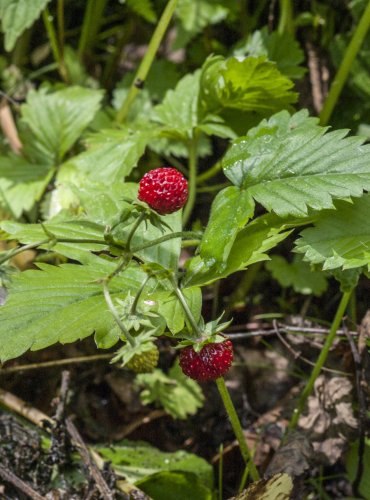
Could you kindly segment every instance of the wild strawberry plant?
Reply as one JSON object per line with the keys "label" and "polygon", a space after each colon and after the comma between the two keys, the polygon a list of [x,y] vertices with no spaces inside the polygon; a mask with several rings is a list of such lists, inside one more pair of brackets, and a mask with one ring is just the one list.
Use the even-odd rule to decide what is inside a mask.
{"label": "wild strawberry plant", "polygon": [[[165,59],[154,61],[155,55],[176,6],[176,1],[168,2],[136,74],[126,76],[113,90],[112,98],[90,83],[79,65],[76,77],[67,54],[54,46],[56,62],[64,85],[45,84],[28,92],[25,103],[20,106],[17,122],[22,147],[20,155],[5,149],[0,159],[0,206],[4,216],[0,224],[2,241],[18,242],[0,254],[1,278],[8,295],[0,311],[0,357],[2,362],[60,343],[72,343],[93,335],[98,350],[116,348],[111,361],[142,374],[137,378],[145,387],[143,401],[162,403],[172,415],[185,418],[202,404],[198,386],[174,368],[175,387],[184,395],[194,394],[188,408],[180,408],[181,396],[165,397],[166,375],[156,369],[159,355],[157,339],[167,335],[179,348],[180,366],[186,376],[197,381],[215,380],[254,481],[259,475],[243,437],[241,427],[222,378],[231,366],[234,349],[224,333],[230,322],[202,317],[202,288],[269,259],[268,253],[288,237],[294,240],[295,264],[301,270],[302,261],[333,275],[341,282],[343,293],[331,331],[292,417],[290,428],[294,428],[326,358],[360,273],[369,271],[370,233],[368,223],[370,212],[370,147],[363,139],[344,130],[330,129],[304,109],[295,112],[297,97],[293,80],[303,76],[302,51],[291,35],[280,32],[256,31],[226,55],[208,55],[198,69],[183,76]],[[177,13],[180,24],[178,37],[195,37],[205,25],[219,22],[230,13],[226,2],[201,1],[202,15],[190,27],[188,14],[194,7],[192,2],[179,2]],[[0,5],[6,50],[11,50],[18,35],[36,19],[48,2],[35,2],[27,19],[22,19],[16,31],[9,22],[17,0]],[[197,203],[197,189],[221,171],[225,181],[213,199],[206,225],[192,224]],[[33,268],[16,274],[11,263],[14,256],[31,249],[38,251]],[[152,2],[127,2],[127,6],[152,23],[157,19]],[[53,29],[47,10],[42,11],[51,42]],[[195,248],[186,262],[180,261],[182,247]],[[275,256],[270,269],[278,275],[282,265]],[[211,148],[218,140],[224,145],[221,153]],[[87,50],[86,31],[80,49]],[[291,58],[287,58],[284,51],[292,48]]]}

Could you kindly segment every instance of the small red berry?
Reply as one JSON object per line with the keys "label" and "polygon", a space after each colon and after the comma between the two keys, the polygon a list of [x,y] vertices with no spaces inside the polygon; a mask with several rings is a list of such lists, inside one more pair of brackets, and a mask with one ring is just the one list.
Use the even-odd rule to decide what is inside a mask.
{"label": "small red berry", "polygon": [[233,360],[233,348],[230,340],[226,340],[219,343],[211,343],[205,344],[203,348],[197,353],[192,346],[188,346],[181,350],[180,355],[180,365],[184,374],[197,381],[205,381],[214,380],[225,374],[229,369]]}
{"label": "small red berry", "polygon": [[188,184],[186,179],[179,171],[174,168],[169,167],[153,169],[146,173],[141,180],[139,184],[139,189],[138,196],[139,200],[146,202],[153,210],[162,215],[170,214],[182,208],[186,203],[188,195]]}

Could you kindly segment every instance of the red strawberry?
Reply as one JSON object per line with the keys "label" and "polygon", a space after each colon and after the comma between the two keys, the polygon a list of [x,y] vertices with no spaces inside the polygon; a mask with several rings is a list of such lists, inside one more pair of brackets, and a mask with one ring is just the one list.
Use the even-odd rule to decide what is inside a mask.
{"label": "red strawberry", "polygon": [[162,215],[170,214],[182,208],[187,201],[188,193],[188,184],[186,179],[179,171],[174,168],[168,167],[163,168],[158,168],[150,171],[144,175],[139,184],[139,191],[138,196],[139,200],[146,202],[153,210]]}
{"label": "red strawberry", "polygon": [[184,374],[197,381],[205,381],[214,380],[225,374],[229,369],[233,360],[233,348],[230,340],[226,340],[219,343],[211,343],[205,344],[203,348],[197,353],[192,346],[188,346],[181,350],[180,355],[180,365]]}

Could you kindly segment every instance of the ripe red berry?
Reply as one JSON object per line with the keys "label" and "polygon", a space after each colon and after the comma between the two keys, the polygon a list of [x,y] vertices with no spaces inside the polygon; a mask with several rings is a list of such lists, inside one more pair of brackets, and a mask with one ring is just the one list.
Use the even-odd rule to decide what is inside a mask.
{"label": "ripe red berry", "polygon": [[139,200],[146,202],[153,210],[162,215],[170,214],[182,208],[187,201],[188,193],[188,184],[186,179],[179,171],[174,168],[168,167],[163,168],[158,168],[150,171],[144,175],[139,184],[139,189],[138,196]]}
{"label": "ripe red berry", "polygon": [[219,343],[208,343],[197,353],[192,346],[188,346],[180,351],[180,365],[184,374],[197,381],[205,381],[214,380],[225,374],[229,369],[233,360],[233,348],[230,340],[226,340]]}

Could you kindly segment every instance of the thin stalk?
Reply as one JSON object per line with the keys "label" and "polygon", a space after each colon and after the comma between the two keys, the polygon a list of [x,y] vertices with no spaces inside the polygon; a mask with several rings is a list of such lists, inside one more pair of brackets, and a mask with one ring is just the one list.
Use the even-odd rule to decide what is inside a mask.
{"label": "thin stalk", "polygon": [[228,182],[225,182],[208,186],[198,187],[197,189],[197,193],[211,193],[215,191],[219,191],[231,185],[231,183],[227,181]]}
{"label": "thin stalk", "polygon": [[144,220],[146,216],[146,212],[142,212],[136,220],[128,236],[126,244],[127,249],[130,253],[130,248],[132,239],[135,234],[135,233],[140,225]]}
{"label": "thin stalk", "polygon": [[369,1],[357,27],[347,48],[339,68],[332,83],[327,97],[320,115],[320,125],[326,125],[329,121],[331,116],[352,67],[353,63],[370,27],[370,1]]}
{"label": "thin stalk", "polygon": [[107,284],[107,280],[103,281],[103,291],[106,302],[110,311],[119,327],[132,347],[136,347],[136,342],[122,322],[120,318],[117,310],[113,303]]}
{"label": "thin stalk", "polygon": [[132,104],[139,92],[138,83],[144,82],[148,74],[158,49],[174,13],[178,0],[170,0],[163,12],[150,41],[147,51],[139,67],[132,84],[131,85],[127,96],[116,116],[116,121],[119,123],[125,122]]}
{"label": "thin stalk", "polygon": [[62,367],[67,365],[93,362],[106,360],[112,358],[112,354],[101,354],[97,355],[82,356],[70,358],[53,360],[45,362],[36,363],[19,365],[6,368],[0,368],[0,376],[19,372],[35,370],[40,370],[48,368]]}
{"label": "thin stalk", "polygon": [[352,293],[352,291],[343,293],[343,294],[328,335],[308,381],[300,396],[298,403],[294,411],[287,430],[293,430],[297,425],[301,414],[305,406],[307,400],[313,390],[315,382],[320,373],[321,370],[325,363],[334,340]]}
{"label": "thin stalk", "polygon": [[223,500],[223,445],[221,442],[219,449],[219,457],[218,478],[218,494],[219,500]]}
{"label": "thin stalk", "polygon": [[60,51],[63,58],[64,48],[65,29],[64,14],[64,0],[58,0],[57,5],[57,16],[58,36]]}
{"label": "thin stalk", "polygon": [[30,244],[8,251],[4,257],[0,258],[0,265],[7,261],[11,259],[15,256],[25,251],[36,248],[41,245],[49,242],[50,241],[48,238],[47,240],[43,240],[39,242]]}
{"label": "thin stalk", "polygon": [[45,27],[47,32],[51,47],[54,58],[58,65],[58,70],[60,75],[65,82],[68,83],[68,75],[60,49],[58,42],[58,40],[52,20],[52,17],[47,7],[46,7],[42,14]]}
{"label": "thin stalk", "polygon": [[202,183],[209,179],[213,177],[222,169],[222,165],[221,161],[220,161],[215,164],[209,169],[201,174],[197,176],[197,181],[198,183]]}
{"label": "thin stalk", "polygon": [[[186,238],[193,242],[194,242],[193,238],[198,238],[199,238],[199,233],[188,231],[190,232],[176,232],[168,234],[165,235],[157,239],[147,242],[132,249],[131,252],[134,253],[170,240],[176,238]],[[196,241],[198,244],[199,240],[197,239]]]}
{"label": "thin stalk", "polygon": [[169,279],[173,287],[173,289],[182,306],[186,316],[192,328],[194,333],[196,334],[197,338],[201,339],[202,335],[202,332],[201,332],[197,323],[189,307],[185,297],[180,289],[177,284],[175,279],[172,275]]}
{"label": "thin stalk", "polygon": [[216,384],[221,397],[225,408],[227,412],[235,435],[239,444],[241,453],[246,464],[252,477],[253,481],[258,481],[260,478],[258,471],[252,459],[252,456],[245,439],[241,425],[239,419],[227,388],[223,377],[219,377],[216,381]]}
{"label": "thin stalk", "polygon": [[277,30],[280,35],[287,33],[294,35],[293,12],[293,6],[291,0],[280,0],[280,13],[279,22]]}
{"label": "thin stalk", "polygon": [[88,0],[86,5],[80,39],[79,40],[77,53],[80,60],[82,59],[84,55],[91,47],[95,40],[100,27],[103,16],[103,12],[106,6],[107,0]]}
{"label": "thin stalk", "polygon": [[142,284],[136,295],[131,307],[130,313],[133,315],[136,313],[137,306],[143,291],[149,280],[153,277],[152,275],[148,275]]}
{"label": "thin stalk", "polygon": [[195,136],[190,142],[188,147],[189,157],[189,193],[188,200],[183,213],[183,225],[185,226],[189,219],[193,210],[195,202],[196,195],[197,181],[197,146],[198,142]]}

